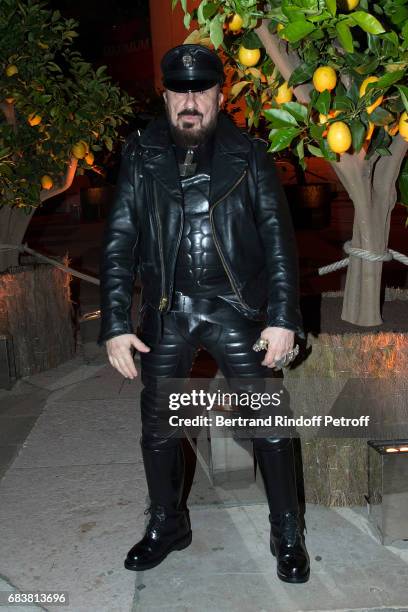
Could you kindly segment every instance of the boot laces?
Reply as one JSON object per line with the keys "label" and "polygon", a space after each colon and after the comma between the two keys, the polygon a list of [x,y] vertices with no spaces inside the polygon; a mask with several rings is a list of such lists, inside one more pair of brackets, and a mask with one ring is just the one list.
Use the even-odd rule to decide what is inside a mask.
{"label": "boot laces", "polygon": [[165,511],[162,506],[156,506],[150,505],[144,512],[145,515],[150,514],[150,517],[148,525],[148,530],[153,530],[161,526],[164,521],[166,517]]}

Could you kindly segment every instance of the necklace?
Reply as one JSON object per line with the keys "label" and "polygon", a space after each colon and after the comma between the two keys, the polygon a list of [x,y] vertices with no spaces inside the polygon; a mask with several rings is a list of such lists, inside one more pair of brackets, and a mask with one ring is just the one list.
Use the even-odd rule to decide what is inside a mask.
{"label": "necklace", "polygon": [[185,158],[183,163],[179,163],[179,169],[181,177],[186,177],[194,175],[197,167],[197,163],[193,163],[194,155],[194,149],[189,148],[191,149],[187,149]]}

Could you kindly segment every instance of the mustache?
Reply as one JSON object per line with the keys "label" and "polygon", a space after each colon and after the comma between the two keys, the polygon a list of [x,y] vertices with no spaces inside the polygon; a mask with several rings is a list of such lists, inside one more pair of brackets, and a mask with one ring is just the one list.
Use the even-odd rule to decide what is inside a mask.
{"label": "mustache", "polygon": [[184,109],[184,110],[179,113],[178,112],[178,117],[186,116],[198,116],[203,117],[202,113],[195,109]]}

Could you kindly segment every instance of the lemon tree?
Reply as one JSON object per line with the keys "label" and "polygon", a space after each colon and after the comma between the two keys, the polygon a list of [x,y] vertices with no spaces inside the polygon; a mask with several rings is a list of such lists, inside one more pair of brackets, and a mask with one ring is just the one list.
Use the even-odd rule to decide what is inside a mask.
{"label": "lemon tree", "polygon": [[[355,210],[352,245],[376,253],[384,253],[388,243],[390,212],[396,203],[398,182],[401,203],[408,206],[408,165],[404,161],[408,146],[408,122],[404,119],[408,110],[408,0],[376,0],[271,0],[267,3],[250,0],[202,0],[196,9],[189,13],[187,0],[172,0],[173,7],[180,2],[185,12],[185,25],[189,27],[193,17],[198,27],[188,35],[187,41],[211,45],[222,52],[226,70],[231,76],[230,101],[244,100],[248,127],[255,129],[262,123],[266,124],[269,137],[269,149],[272,153],[289,149],[297,156],[301,166],[305,169],[308,156],[325,158],[332,165],[354,204]],[[380,297],[382,263],[351,257],[347,272],[342,318],[352,323],[366,326],[381,324]],[[253,68],[249,68],[243,63],[242,49],[257,50],[259,57]],[[239,16],[241,26],[238,31],[230,31],[228,24],[235,14]]]}
{"label": "lemon tree", "polygon": [[[18,2],[14,0],[0,0],[0,143],[0,243],[11,243],[22,239],[31,216],[42,201],[65,190],[70,184],[79,168],[89,168],[94,159],[94,153],[105,148],[111,150],[118,137],[118,128],[132,113],[132,99],[115,85],[106,74],[106,66],[95,70],[73,47],[77,25],[73,19],[64,19],[58,11],[49,10],[44,2],[33,0]],[[16,264],[16,253],[0,251],[0,269]]]}

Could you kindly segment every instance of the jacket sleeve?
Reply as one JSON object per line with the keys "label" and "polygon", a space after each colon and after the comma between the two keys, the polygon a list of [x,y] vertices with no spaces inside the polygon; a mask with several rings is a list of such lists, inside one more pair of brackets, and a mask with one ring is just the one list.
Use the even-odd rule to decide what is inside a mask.
{"label": "jacket sleeve", "polygon": [[261,140],[256,140],[254,144],[256,163],[257,188],[255,202],[255,212],[257,227],[263,244],[268,274],[268,281],[267,326],[283,327],[296,332],[300,337],[304,338],[303,322],[299,304],[299,279],[297,246],[289,206],[272,157],[267,151],[267,143]]}
{"label": "jacket sleeve", "polygon": [[139,255],[139,238],[140,230],[136,213],[135,200],[134,142],[129,139],[123,150],[121,164],[114,197],[105,225],[100,258],[100,294],[101,322],[97,344],[102,345],[109,339],[115,336],[127,333],[134,333],[131,317],[132,299]]}

